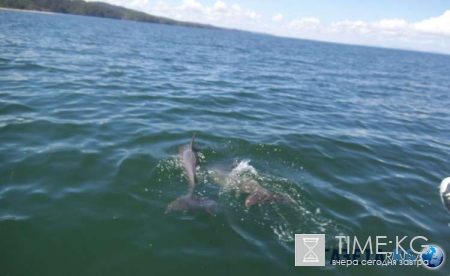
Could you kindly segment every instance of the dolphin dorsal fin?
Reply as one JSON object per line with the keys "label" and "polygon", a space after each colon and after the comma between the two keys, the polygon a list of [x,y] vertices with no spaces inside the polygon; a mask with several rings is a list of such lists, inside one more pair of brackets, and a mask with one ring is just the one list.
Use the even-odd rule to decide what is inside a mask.
{"label": "dolphin dorsal fin", "polygon": [[191,144],[190,143],[191,150],[194,150],[194,142],[196,133],[195,131],[192,137]]}

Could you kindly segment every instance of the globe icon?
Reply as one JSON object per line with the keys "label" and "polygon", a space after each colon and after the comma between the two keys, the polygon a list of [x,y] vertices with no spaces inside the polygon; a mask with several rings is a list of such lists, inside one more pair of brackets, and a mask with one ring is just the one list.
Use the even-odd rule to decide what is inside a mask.
{"label": "globe icon", "polygon": [[439,247],[435,245],[431,245],[423,251],[421,257],[422,255],[422,260],[424,261],[425,265],[431,268],[436,268],[438,267],[443,263],[444,259],[444,254],[440,247]]}

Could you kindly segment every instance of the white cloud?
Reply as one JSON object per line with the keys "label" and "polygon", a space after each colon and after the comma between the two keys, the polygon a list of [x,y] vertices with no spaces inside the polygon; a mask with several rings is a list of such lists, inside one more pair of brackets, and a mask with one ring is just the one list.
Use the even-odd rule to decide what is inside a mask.
{"label": "white cloud", "polygon": [[323,26],[333,32],[358,32],[363,34],[378,33],[393,34],[403,36],[417,36],[421,34],[427,35],[442,36],[450,37],[450,10],[444,13],[443,15],[424,20],[423,21],[410,23],[402,19],[384,19],[375,22],[355,21],[349,21],[349,20],[331,23],[329,26]]}
{"label": "white cloud", "polygon": [[224,2],[220,1],[217,1],[214,5],[214,10],[217,11],[225,11],[227,10],[227,6]]}
{"label": "white cloud", "polygon": [[168,4],[167,0],[120,0],[101,0],[112,4],[119,5],[156,15],[163,16],[180,20],[211,24],[218,26],[268,33],[283,36],[335,42],[410,49],[445,52],[450,54],[450,10],[446,11],[441,15],[416,22],[408,22],[400,18],[387,18],[372,22],[359,20],[358,21],[346,20],[325,24],[317,17],[306,17],[290,20],[286,18],[280,13],[275,14],[271,17],[267,18],[252,10],[232,2],[225,3],[232,0],[218,0],[211,5],[202,4],[199,0],[180,0],[179,4]]}
{"label": "white cloud", "polygon": [[375,22],[374,25],[375,26],[386,29],[402,29],[408,27],[408,23],[404,20],[400,19],[383,19],[378,22]]}
{"label": "white cloud", "polygon": [[421,32],[432,34],[442,35],[446,36],[450,36],[450,10],[448,10],[442,15],[437,17],[433,17],[413,24],[414,28]]}
{"label": "white cloud", "polygon": [[242,10],[240,6],[236,4],[233,4],[231,8],[236,11],[241,11]]}
{"label": "white cloud", "polygon": [[133,0],[131,4],[129,4],[133,7],[137,7],[138,8],[149,4],[149,0]]}
{"label": "white cloud", "polygon": [[318,18],[314,17],[306,17],[294,20],[293,20],[283,25],[282,26],[280,31],[281,35],[292,37],[311,39],[315,40],[320,38],[326,30],[326,26],[322,24]]}
{"label": "white cloud", "polygon": [[307,18],[302,18],[297,20],[293,20],[288,24],[288,28],[294,29],[307,30],[317,30],[317,28],[321,27],[321,23],[319,19],[314,17],[305,17]]}
{"label": "white cloud", "polygon": [[410,28],[410,24],[403,20],[399,19],[384,19],[375,22],[355,21],[342,21],[333,23],[329,25],[330,31],[335,33],[338,32],[354,32],[362,34],[368,34],[378,32],[382,32],[386,34],[395,34],[403,32]]}
{"label": "white cloud", "polygon": [[243,14],[248,18],[249,18],[253,20],[256,20],[261,18],[261,14],[260,16],[258,13],[251,11],[247,11]]}
{"label": "white cloud", "polygon": [[328,24],[322,24],[318,18],[312,17],[302,18],[294,20],[282,26],[280,34],[286,36],[344,43],[368,45],[387,47],[402,48],[429,51],[436,51],[450,53],[450,11],[446,11],[443,15],[417,22],[408,22],[402,19],[383,19],[375,22],[345,20]]}
{"label": "white cloud", "polygon": [[183,0],[182,4],[180,8],[183,10],[200,11],[203,9],[203,5],[200,3],[194,0]]}
{"label": "white cloud", "polygon": [[[233,4],[229,7],[226,2],[219,0],[217,1],[211,6],[204,5],[195,0],[183,0],[181,5],[170,6],[163,1],[159,1],[157,5],[147,5],[143,11],[160,16],[164,16],[180,20],[188,21],[211,24],[222,27],[236,28],[253,31],[259,31],[260,24],[262,16],[258,13],[244,8],[237,4]],[[138,1],[146,1],[144,0],[135,0]]]}
{"label": "white cloud", "polygon": [[277,14],[272,17],[272,21],[277,22],[279,22],[283,20],[283,15],[280,13]]}

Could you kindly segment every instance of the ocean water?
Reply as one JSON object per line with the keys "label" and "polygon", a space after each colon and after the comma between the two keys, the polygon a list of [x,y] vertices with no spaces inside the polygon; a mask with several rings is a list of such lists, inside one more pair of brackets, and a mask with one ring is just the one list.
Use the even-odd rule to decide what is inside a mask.
{"label": "ocean water", "polygon": [[[0,275],[190,275],[400,275],[448,275],[450,260],[435,272],[413,266],[302,267],[294,267],[294,233],[326,233],[326,248],[336,248],[336,235],[356,236],[363,241],[369,236],[424,236],[450,254],[450,216],[441,203],[437,187],[443,178],[450,176],[449,154],[450,150],[450,56],[395,50],[341,45],[282,38],[236,31],[197,29],[75,16],[0,11]],[[178,148],[188,142],[195,131],[200,158],[196,193],[214,199],[219,206],[214,217],[202,211],[164,214],[168,204],[187,192],[187,182],[177,160]],[[217,168],[250,173],[266,189],[291,196],[298,205],[268,204],[245,209],[245,196],[215,185],[210,176]]]}

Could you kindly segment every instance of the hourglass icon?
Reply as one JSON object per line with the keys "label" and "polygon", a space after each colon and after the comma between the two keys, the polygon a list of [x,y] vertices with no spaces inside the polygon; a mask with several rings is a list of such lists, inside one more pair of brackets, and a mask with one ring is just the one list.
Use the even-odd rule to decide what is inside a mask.
{"label": "hourglass icon", "polygon": [[319,262],[319,260],[317,256],[313,251],[313,249],[318,243],[319,238],[303,238],[303,241],[308,250],[307,254],[304,256],[303,261],[304,262]]}

